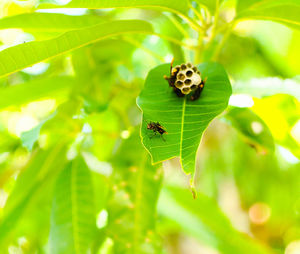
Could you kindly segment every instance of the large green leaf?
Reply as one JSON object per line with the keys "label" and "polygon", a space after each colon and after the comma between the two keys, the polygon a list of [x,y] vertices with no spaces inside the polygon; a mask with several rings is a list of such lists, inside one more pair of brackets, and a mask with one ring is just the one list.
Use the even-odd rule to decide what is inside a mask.
{"label": "large green leaf", "polygon": [[12,86],[5,88],[0,89],[0,98],[1,96],[0,105],[0,110],[10,106],[17,106],[28,103],[32,101],[49,98],[66,96],[74,83],[74,79],[67,77],[51,77],[53,78],[38,79],[21,84]]}
{"label": "large green leaf", "polygon": [[188,4],[187,0],[150,0],[152,1],[146,0],[134,0],[136,1],[128,0],[73,0],[66,5],[51,5],[47,4],[38,6],[41,8],[86,8],[93,9],[116,8],[120,8],[124,7],[135,8],[151,8],[164,10],[173,12],[177,13],[186,14],[188,10]]}
{"label": "large green leaf", "polygon": [[[186,173],[193,173],[195,169],[195,160],[196,154],[203,132],[214,118],[226,109],[231,92],[231,86],[226,73],[223,67],[216,63],[205,63],[198,66],[203,76],[208,78],[200,98],[195,101],[191,101],[185,98],[178,98],[163,77],[169,73],[170,66],[166,64],[161,65],[150,71],[145,83],[144,88],[137,100],[137,103],[143,112],[143,121],[141,129],[142,142],[151,155],[153,164],[176,156],[180,156],[182,167]],[[164,138],[157,136],[152,138],[151,130],[147,130],[147,121],[159,122],[166,130],[169,134],[164,134]]]}
{"label": "large green leaf", "polygon": [[264,121],[248,108],[232,108],[227,112],[226,117],[230,122],[245,138],[248,143],[253,146],[259,151],[264,153],[269,151],[270,152],[274,152],[274,141],[270,131]]}
{"label": "large green leaf", "polygon": [[167,187],[162,190],[158,205],[158,210],[159,214],[172,221],[175,225],[179,226],[182,231],[198,239],[199,241],[212,247],[224,254],[250,254],[254,253],[259,254],[263,254],[270,253],[270,251],[253,240],[249,237],[243,235],[234,229],[229,221],[219,208],[215,201],[200,193],[195,201],[190,194],[189,190],[176,187]]}
{"label": "large green leaf", "polygon": [[25,13],[17,15],[13,16],[10,16],[0,19],[0,29],[17,28],[22,28],[23,30],[30,31],[53,32],[59,32],[81,28],[95,25],[99,23],[103,23],[103,19],[98,16],[87,15],[77,16],[73,16],[61,14],[51,13]]}
{"label": "large green leaf", "polygon": [[72,0],[71,2],[65,5],[43,4],[38,7],[39,9],[48,8],[83,8],[96,9],[119,8],[137,8],[152,9],[164,11],[169,11],[175,13],[179,15],[184,19],[189,22],[189,24],[197,30],[201,29],[198,24],[191,19],[188,14],[189,6],[188,0],[151,0],[153,1],[145,0],[134,0],[136,1],[128,0]]}
{"label": "large green leaf", "polygon": [[78,254],[87,253],[90,247],[95,232],[96,220],[94,205],[92,181],[90,172],[82,158],[79,157],[68,164],[58,177],[54,193],[54,198],[51,218],[50,241],[50,253],[71,253]]}
{"label": "large green leaf", "polygon": [[240,0],[238,3],[238,7],[239,13],[238,11],[237,19],[253,19],[270,20],[285,24],[294,28],[300,29],[300,2],[297,0],[250,0],[252,1],[244,0]]}
{"label": "large green leaf", "polygon": [[115,253],[155,254],[159,252],[160,242],[156,233],[156,206],[161,185],[162,171],[156,166],[151,166],[150,157],[141,145],[138,130],[135,130],[131,137],[123,143],[118,152],[114,158],[113,164],[115,171],[113,178],[113,192],[108,205],[109,219],[107,230],[108,234],[114,241],[114,245]]}
{"label": "large green leaf", "polygon": [[118,21],[113,21],[82,29],[70,31],[58,37],[49,40],[24,43],[4,50],[0,52],[0,77],[5,76],[42,61],[46,60],[84,46],[106,38],[122,34],[135,33],[152,33],[152,28],[150,24],[144,21],[132,20],[120,20]]}

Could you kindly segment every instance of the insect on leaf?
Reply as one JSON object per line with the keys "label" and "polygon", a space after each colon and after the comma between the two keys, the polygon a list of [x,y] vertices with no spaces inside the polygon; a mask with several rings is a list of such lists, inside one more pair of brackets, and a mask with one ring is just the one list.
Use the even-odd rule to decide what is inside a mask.
{"label": "insect on leaf", "polygon": [[[169,74],[170,67],[169,63],[158,66],[149,72],[144,88],[136,102],[143,112],[143,118],[141,130],[142,143],[152,156],[152,162],[155,163],[179,156],[183,169],[187,174],[194,173],[195,169],[195,159],[197,150],[204,131],[212,120],[226,109],[232,91],[231,86],[224,68],[220,64],[214,63],[203,63],[197,67],[201,72],[202,77],[208,77],[203,91],[199,99],[191,102],[186,96],[179,99],[162,76]],[[163,139],[159,134],[154,136],[152,130],[147,129],[147,125],[150,121],[159,122],[162,127],[164,127],[168,134],[163,134]]]}

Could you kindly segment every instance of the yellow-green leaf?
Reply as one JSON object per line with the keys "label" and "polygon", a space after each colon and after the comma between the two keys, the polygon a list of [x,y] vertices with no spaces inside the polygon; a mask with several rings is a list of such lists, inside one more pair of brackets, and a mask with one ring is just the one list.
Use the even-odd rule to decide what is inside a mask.
{"label": "yellow-green leaf", "polygon": [[35,41],[21,44],[4,50],[0,52],[0,77],[6,76],[36,63],[50,59],[54,57],[98,41],[104,39],[114,36],[131,33],[152,33],[152,28],[150,24],[144,21],[134,20],[120,20],[100,24],[98,25],[86,28],[67,32],[60,36],[49,40],[41,41]]}

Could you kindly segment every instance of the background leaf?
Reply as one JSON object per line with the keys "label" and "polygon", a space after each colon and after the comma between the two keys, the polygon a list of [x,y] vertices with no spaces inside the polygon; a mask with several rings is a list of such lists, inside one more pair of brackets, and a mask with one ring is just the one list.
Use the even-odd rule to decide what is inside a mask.
{"label": "background leaf", "polygon": [[67,165],[58,178],[57,181],[54,193],[54,198],[52,210],[50,236],[50,252],[55,254],[58,253],[86,253],[91,246],[91,244],[95,231],[95,213],[93,199],[93,189],[91,176],[89,170],[82,158],[78,157]]}
{"label": "background leaf", "polygon": [[237,19],[241,18],[252,19],[269,20],[281,23],[300,30],[300,18],[299,14],[300,10],[300,2],[297,0],[277,0],[273,1],[267,0],[263,1],[259,0],[252,0],[250,1],[239,1],[238,6],[238,10],[241,10],[237,16]]}
{"label": "background leaf", "polygon": [[[214,63],[206,63],[199,65],[202,77],[207,77],[207,82],[199,100],[193,101],[187,100],[186,97],[182,98],[177,97],[166,81],[162,77],[168,74],[170,66],[167,64],[161,65],[150,71],[145,83],[144,88],[137,100],[137,103],[143,112],[143,121],[141,129],[142,142],[150,153],[154,163],[169,159],[176,156],[180,156],[182,167],[186,173],[193,173],[195,169],[195,156],[203,133],[209,123],[227,107],[228,100],[231,93],[231,86],[226,73],[221,65]],[[147,129],[147,121],[159,122],[166,130],[168,134],[164,134],[164,140],[158,136],[151,139],[153,132]]]}
{"label": "background leaf", "polygon": [[267,152],[267,151],[272,152],[274,151],[274,141],[270,131],[267,126],[251,109],[245,108],[232,108],[226,113],[226,117],[230,122],[246,139],[247,143],[254,146],[258,151]]}
{"label": "background leaf", "polygon": [[107,23],[101,24],[88,28],[70,31],[56,38],[50,40],[29,42],[6,49],[0,52],[0,77],[5,76],[37,63],[54,57],[95,42],[102,39],[122,34],[133,33],[151,33],[152,29],[150,24],[144,21],[132,20],[122,20],[118,21],[114,21]]}

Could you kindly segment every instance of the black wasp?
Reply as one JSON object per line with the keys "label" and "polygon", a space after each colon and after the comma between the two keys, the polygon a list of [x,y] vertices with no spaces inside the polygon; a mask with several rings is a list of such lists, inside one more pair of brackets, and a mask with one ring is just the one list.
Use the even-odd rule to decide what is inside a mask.
{"label": "black wasp", "polygon": [[147,128],[148,130],[152,130],[154,133],[155,136],[158,132],[160,134],[164,141],[165,141],[164,136],[163,138],[163,134],[167,134],[167,133],[163,126],[160,126],[162,125],[158,122],[154,123],[156,122],[149,121],[151,122],[147,123]]}

